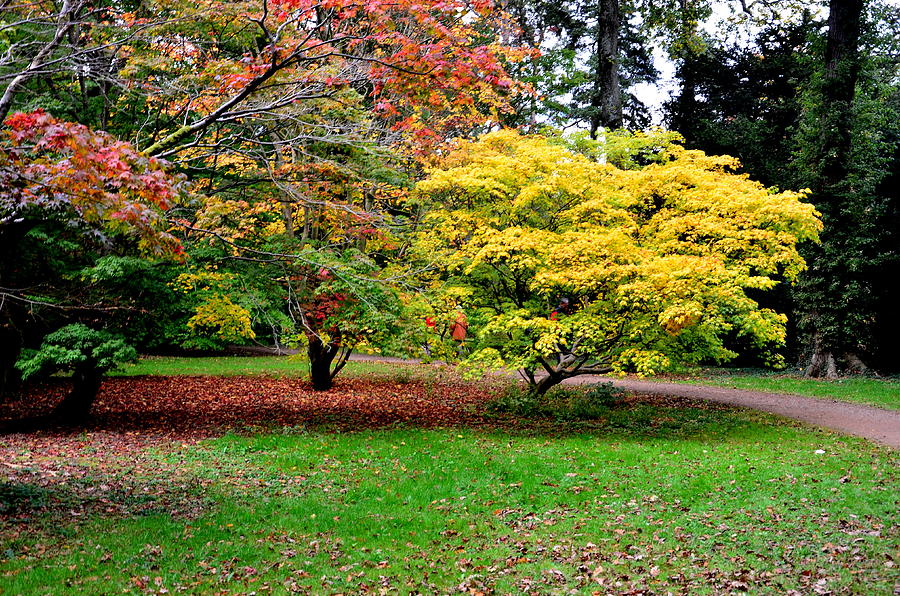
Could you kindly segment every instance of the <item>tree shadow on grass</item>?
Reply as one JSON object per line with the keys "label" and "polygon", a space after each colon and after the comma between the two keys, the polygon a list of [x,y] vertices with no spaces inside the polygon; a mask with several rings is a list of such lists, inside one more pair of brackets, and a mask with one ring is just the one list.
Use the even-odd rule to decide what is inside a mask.
{"label": "tree shadow on grass", "polygon": [[[195,519],[211,506],[211,502],[199,479],[168,468],[154,458],[143,458],[142,462],[124,462],[122,467],[110,466],[108,461],[95,466],[76,463],[61,465],[54,461],[37,460],[28,466],[13,466],[0,483],[0,535],[7,548],[0,550],[0,560],[16,556],[20,544],[26,544],[36,535],[71,537],[77,534],[78,525],[102,518],[132,518],[159,515],[182,520]],[[108,454],[107,459],[113,459],[115,454]]]}
{"label": "tree shadow on grass", "polygon": [[34,476],[24,476],[0,483],[0,518],[11,520],[28,518],[37,513],[46,513],[52,510],[63,511],[73,518],[92,512],[137,516],[145,516],[160,513],[171,513],[173,505],[181,505],[183,515],[190,515],[196,505],[185,507],[186,500],[175,496],[186,497],[187,491],[153,490],[154,482],[119,481],[103,478],[99,484],[89,477],[77,479],[66,479],[66,483],[47,483]]}

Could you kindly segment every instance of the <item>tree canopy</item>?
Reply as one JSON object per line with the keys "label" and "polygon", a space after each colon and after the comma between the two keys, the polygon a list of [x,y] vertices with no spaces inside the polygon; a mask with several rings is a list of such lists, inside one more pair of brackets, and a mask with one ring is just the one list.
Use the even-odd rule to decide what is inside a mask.
{"label": "tree canopy", "polygon": [[[658,372],[677,362],[725,361],[737,355],[725,345],[729,337],[745,337],[777,365],[778,349],[785,340],[785,315],[760,306],[754,295],[795,279],[805,267],[796,244],[817,238],[820,225],[812,205],[803,201],[805,192],[774,192],[738,173],[738,161],[683,148],[675,136],[661,132],[615,136],[608,154],[599,146],[594,151],[608,160],[602,164],[565,147],[562,140],[501,131],[462,145],[416,186],[417,195],[432,206],[415,246],[420,259],[439,272],[432,283],[455,286],[463,306],[476,311],[480,329],[472,362],[495,368],[517,368],[539,391],[576,374],[618,371]],[[569,307],[552,312],[563,297]]]}
{"label": "tree canopy", "polygon": [[[769,366],[803,365],[811,375],[893,368],[889,352],[897,326],[891,279],[898,266],[898,67],[896,10],[881,0],[765,3],[712,0],[582,2],[423,0],[266,0],[124,3],[69,1],[0,5],[0,248],[8,257],[0,264],[0,390],[16,390],[23,350],[40,348],[48,334],[77,324],[98,333],[121,334],[140,352],[214,351],[247,344],[305,350],[315,388],[327,391],[353,349],[468,362],[473,368],[517,367],[533,383],[587,371],[658,371],[676,363],[737,361]],[[660,69],[675,71],[668,100],[647,105],[642,89],[661,88]]]}

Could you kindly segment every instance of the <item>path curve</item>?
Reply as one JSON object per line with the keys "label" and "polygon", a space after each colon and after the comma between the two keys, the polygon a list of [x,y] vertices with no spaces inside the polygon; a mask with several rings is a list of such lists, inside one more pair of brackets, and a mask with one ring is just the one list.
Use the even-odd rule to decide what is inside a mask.
{"label": "path curve", "polygon": [[[610,381],[615,386],[629,391],[710,401],[768,412],[809,424],[834,430],[871,440],[900,450],[900,412],[865,405],[820,398],[813,398],[790,394],[770,393],[704,385],[694,385],[591,375],[585,375],[565,380],[564,384],[579,385]],[[399,358],[376,355],[352,354],[351,360],[388,362],[398,364],[421,364],[420,360]]]}
{"label": "path curve", "polygon": [[893,411],[871,406],[819,398],[812,398],[789,394],[777,394],[722,387],[614,378],[587,375],[566,380],[565,384],[587,384],[601,382],[611,382],[614,386],[630,391],[659,395],[682,397],[710,401],[768,412],[817,426],[828,428],[875,441],[900,450],[900,411]]}
{"label": "path curve", "polygon": [[[610,381],[615,386],[629,391],[710,401],[767,412],[813,425],[868,439],[900,450],[900,411],[894,411],[866,405],[820,398],[813,398],[790,394],[770,393],[704,385],[694,385],[591,375],[585,375],[565,380],[564,384],[579,385]],[[406,360],[398,358],[354,354],[351,359],[397,363],[418,364],[419,360]]]}

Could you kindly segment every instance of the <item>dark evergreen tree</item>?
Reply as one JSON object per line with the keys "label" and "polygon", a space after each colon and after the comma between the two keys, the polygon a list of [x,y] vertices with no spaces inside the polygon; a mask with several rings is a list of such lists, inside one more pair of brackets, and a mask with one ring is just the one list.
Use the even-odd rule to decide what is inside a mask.
{"label": "dark evergreen tree", "polygon": [[646,126],[650,121],[648,108],[631,92],[636,84],[656,81],[658,74],[653,64],[648,31],[640,22],[637,4],[617,0],[579,0],[554,3],[535,0],[515,0],[506,6],[518,22],[521,43],[540,50],[540,57],[513,66],[515,76],[534,85],[537,97],[519,99],[515,116],[507,119],[505,123],[514,126],[527,125],[586,126],[595,137],[600,128],[615,129],[624,126],[634,128]]}
{"label": "dark evergreen tree", "polygon": [[813,36],[820,25],[807,12],[801,21],[793,24],[773,23],[760,31],[751,47],[724,43],[708,38],[706,50],[685,65],[681,72],[686,73],[695,81],[695,98],[687,112],[683,101],[676,97],[665,105],[669,125],[684,136],[688,145],[713,154],[728,154],[740,157],[745,171],[753,178],[769,186],[792,187],[791,173],[785,166],[791,162],[796,151],[795,139],[803,108],[801,100],[802,88],[809,80]]}
{"label": "dark evergreen tree", "polygon": [[807,91],[804,119],[798,138],[799,153],[794,165],[798,181],[814,190],[812,197],[825,223],[821,244],[807,248],[809,269],[798,289],[800,325],[806,339],[806,374],[816,377],[834,377],[840,372],[865,372],[883,350],[891,350],[894,344],[879,345],[876,339],[891,307],[882,300],[891,284],[889,276],[898,272],[896,212],[896,193],[885,193],[884,178],[896,165],[897,108],[896,63],[891,47],[897,40],[885,31],[882,7],[859,0],[831,0],[823,57]]}
{"label": "dark evergreen tree", "polygon": [[710,152],[739,156],[749,176],[779,188],[810,188],[825,225],[821,245],[805,247],[809,270],[795,291],[779,299],[795,303],[793,319],[798,326],[790,344],[810,376],[832,376],[842,372],[898,369],[888,354],[893,353],[893,337],[898,330],[892,279],[898,274],[898,205],[895,179],[898,161],[897,11],[877,3],[833,1],[827,22],[806,11],[796,19],[772,22],[761,28],[753,43],[746,47],[707,40],[706,50],[681,66],[679,73],[695,81],[695,99],[688,108],[678,96],[666,106],[669,123],[683,133],[689,145]]}

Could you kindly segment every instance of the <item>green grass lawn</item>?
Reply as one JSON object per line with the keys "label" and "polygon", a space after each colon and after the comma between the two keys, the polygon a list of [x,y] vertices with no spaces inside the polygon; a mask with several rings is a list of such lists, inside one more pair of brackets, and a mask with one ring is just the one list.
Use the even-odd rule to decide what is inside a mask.
{"label": "green grass lawn", "polygon": [[[205,357],[153,357],[143,357],[136,363],[123,365],[120,369],[110,372],[110,376],[137,376],[141,375],[162,376],[196,375],[213,376],[248,376],[259,375],[279,377],[308,377],[309,371],[308,361],[300,356],[227,356]],[[404,382],[419,379],[433,382],[459,378],[453,368],[439,365],[426,365],[370,361],[354,361],[350,360],[340,373],[342,378],[355,377],[365,377],[377,380],[393,380]]]}
{"label": "green grass lawn", "polygon": [[[308,363],[304,358],[296,356],[217,356],[215,357],[143,357],[137,363],[124,365],[120,370],[110,373],[114,376],[152,375],[159,376],[194,375],[227,376],[246,375],[265,375],[295,377],[307,376],[309,371]],[[397,365],[385,363],[350,361],[341,373],[349,376],[373,373],[387,373],[397,369]]]}
{"label": "green grass lawn", "polygon": [[[682,593],[783,592],[891,593],[900,578],[894,565],[898,543],[898,463],[896,453],[860,440],[788,424],[763,414],[719,408],[672,408],[637,405],[615,412],[600,426],[545,424],[521,427],[423,429],[407,426],[340,434],[288,428],[262,434],[228,435],[195,443],[174,442],[111,461],[101,436],[77,436],[77,452],[56,453],[58,459],[83,467],[86,476],[53,489],[7,485],[0,498],[8,517],[0,528],[0,594],[219,593],[445,593],[469,590],[502,593],[621,593],[630,590]],[[40,449],[21,449],[9,464],[44,456]]]}
{"label": "green grass lawn", "polygon": [[766,392],[792,394],[872,405],[894,410],[900,410],[900,379],[877,379],[869,377],[852,377],[835,380],[821,380],[768,372],[737,372],[726,369],[705,369],[699,374],[690,374],[687,378],[675,379],[680,382],[738,388]]}

